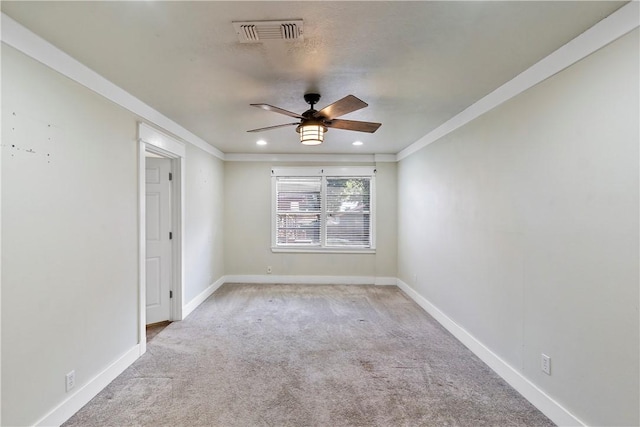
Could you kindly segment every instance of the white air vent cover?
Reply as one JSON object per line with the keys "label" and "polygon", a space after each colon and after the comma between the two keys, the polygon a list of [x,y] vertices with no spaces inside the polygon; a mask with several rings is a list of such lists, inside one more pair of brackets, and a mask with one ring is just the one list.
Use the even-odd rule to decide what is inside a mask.
{"label": "white air vent cover", "polygon": [[276,21],[254,21],[232,22],[240,43],[259,43],[268,40],[303,40],[303,19],[296,20]]}

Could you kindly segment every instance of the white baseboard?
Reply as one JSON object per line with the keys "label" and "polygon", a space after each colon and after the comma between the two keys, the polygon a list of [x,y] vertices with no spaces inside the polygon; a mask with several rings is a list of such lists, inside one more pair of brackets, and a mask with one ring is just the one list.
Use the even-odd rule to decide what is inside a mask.
{"label": "white baseboard", "polygon": [[[128,351],[104,370],[79,389],[41,419],[34,424],[37,426],[58,426],[62,424],[66,421],[101,391],[112,381],[139,358],[145,351],[145,343],[138,344]],[[183,315],[183,319],[212,294],[217,289],[226,281],[224,275],[184,306],[182,311]]]}
{"label": "white baseboard", "polygon": [[376,277],[375,279],[375,283],[373,284],[380,286],[397,286],[398,280],[396,277]]}
{"label": "white baseboard", "polygon": [[182,319],[184,319],[203,302],[219,288],[226,280],[225,276],[222,276],[198,295],[194,298],[188,303],[183,306],[182,311]]}
{"label": "white baseboard", "polygon": [[101,391],[111,382],[140,357],[141,353],[140,345],[138,344],[132,348],[114,362],[104,370],[79,389],[41,419],[34,425],[39,426],[59,426],[66,421]]}
{"label": "white baseboard", "polygon": [[355,276],[329,276],[285,275],[272,275],[231,275],[225,276],[225,282],[230,283],[254,283],[277,284],[326,284],[349,285],[396,285],[398,280],[394,277]]}
{"label": "white baseboard", "polygon": [[[323,276],[229,275],[220,278],[183,307],[183,319],[194,310],[224,283],[271,283],[294,284],[333,284],[356,285],[370,284],[381,285],[396,285],[501,377],[555,423],[563,426],[572,425],[583,426],[587,425],[530,381],[520,372],[507,363],[412,288],[401,280],[391,277],[347,276]],[[145,349],[137,344],[85,385],[70,396],[36,423],[35,426],[59,426],[67,420],[94,397],[127,368],[139,358]]]}
{"label": "white baseboard", "polygon": [[454,321],[441,311],[434,305],[401,280],[397,278],[397,286],[402,290],[461,342],[524,397],[556,424],[560,426],[585,426],[586,424],[580,420],[529,380],[520,372],[507,363]]}

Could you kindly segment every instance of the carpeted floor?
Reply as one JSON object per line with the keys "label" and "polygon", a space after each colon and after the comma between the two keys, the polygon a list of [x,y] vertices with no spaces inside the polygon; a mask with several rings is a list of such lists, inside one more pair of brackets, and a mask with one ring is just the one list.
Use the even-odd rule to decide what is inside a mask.
{"label": "carpeted floor", "polygon": [[446,426],[550,426],[554,424],[523,398],[396,287],[354,286],[255,285],[225,284],[184,321],[172,323],[150,342],[144,355],[67,422],[65,426]]}

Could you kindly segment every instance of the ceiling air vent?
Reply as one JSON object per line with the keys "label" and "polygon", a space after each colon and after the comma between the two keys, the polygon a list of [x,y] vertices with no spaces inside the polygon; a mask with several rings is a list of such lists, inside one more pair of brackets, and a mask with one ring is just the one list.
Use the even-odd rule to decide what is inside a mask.
{"label": "ceiling air vent", "polygon": [[232,22],[240,43],[259,43],[268,40],[303,40],[303,20],[299,19],[297,20],[275,21],[254,21]]}

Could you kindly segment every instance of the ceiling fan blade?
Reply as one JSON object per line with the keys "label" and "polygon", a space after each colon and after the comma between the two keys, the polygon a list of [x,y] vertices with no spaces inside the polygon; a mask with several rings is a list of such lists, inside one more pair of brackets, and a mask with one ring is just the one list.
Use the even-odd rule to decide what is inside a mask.
{"label": "ceiling fan blade", "polygon": [[302,119],[304,117],[296,113],[286,110],[267,104],[249,104],[252,106],[266,110],[286,115],[288,116]]}
{"label": "ceiling fan blade", "polygon": [[330,121],[325,122],[325,125],[330,128],[364,132],[373,133],[382,125],[379,123],[347,120],[335,119]]}
{"label": "ceiling fan blade", "polygon": [[299,125],[298,121],[294,123],[290,123],[272,126],[260,128],[249,130],[246,132],[258,132],[263,131],[280,128],[283,127],[291,126],[295,125]]}
{"label": "ceiling fan blade", "polygon": [[323,117],[330,120],[348,113],[367,107],[368,104],[352,95],[349,95],[331,104],[314,114],[315,118]]}

